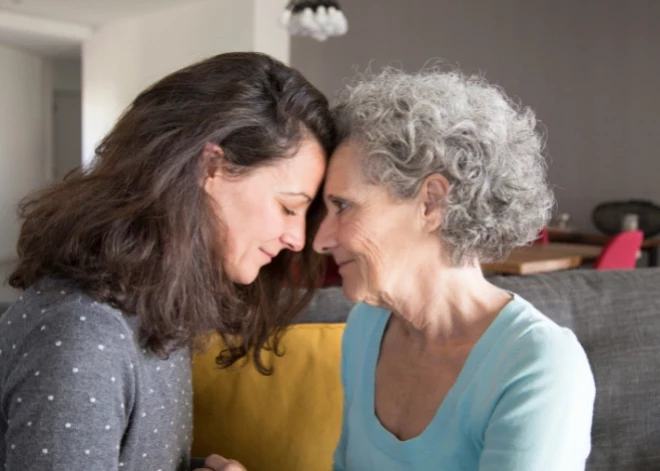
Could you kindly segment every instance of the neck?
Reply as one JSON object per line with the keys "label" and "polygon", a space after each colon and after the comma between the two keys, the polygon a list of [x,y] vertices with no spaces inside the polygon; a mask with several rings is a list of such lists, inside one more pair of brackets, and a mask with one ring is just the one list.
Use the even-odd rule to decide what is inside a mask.
{"label": "neck", "polygon": [[396,289],[384,295],[381,304],[390,309],[394,315],[393,321],[399,323],[405,335],[423,348],[428,345],[448,344],[460,344],[476,342],[499,312],[511,299],[510,294],[486,281],[477,261],[467,266],[459,267],[452,267],[441,264],[434,265],[426,264],[414,271],[418,276],[408,278],[405,282],[398,284]]}

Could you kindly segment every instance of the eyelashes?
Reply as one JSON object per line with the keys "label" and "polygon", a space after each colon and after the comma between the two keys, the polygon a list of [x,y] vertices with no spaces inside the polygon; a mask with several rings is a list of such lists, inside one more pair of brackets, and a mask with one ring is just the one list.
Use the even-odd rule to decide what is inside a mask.
{"label": "eyelashes", "polygon": [[296,214],[296,212],[290,209],[283,205],[282,204],[283,213],[288,216],[295,216]]}

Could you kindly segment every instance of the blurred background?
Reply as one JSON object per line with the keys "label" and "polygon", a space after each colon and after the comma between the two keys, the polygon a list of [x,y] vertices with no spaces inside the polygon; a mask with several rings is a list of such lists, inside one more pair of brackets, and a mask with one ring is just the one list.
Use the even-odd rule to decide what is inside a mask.
{"label": "blurred background", "polygon": [[[264,51],[296,67],[331,98],[347,79],[357,72],[392,64],[413,71],[437,61],[485,76],[535,111],[547,134],[548,166],[564,227],[587,233],[599,231],[592,219],[593,209],[603,202],[633,200],[660,202],[660,137],[657,114],[660,109],[660,28],[660,2],[653,0],[459,0],[344,0],[339,3],[349,26],[346,34],[321,41],[309,37],[293,36],[278,21],[288,2],[275,0],[0,0],[0,274],[2,278],[14,259],[18,229],[14,207],[26,193],[61,177],[74,167],[90,163],[95,145],[139,91],[165,74],[208,55],[237,50]],[[0,301],[13,295],[5,286],[0,287]]]}

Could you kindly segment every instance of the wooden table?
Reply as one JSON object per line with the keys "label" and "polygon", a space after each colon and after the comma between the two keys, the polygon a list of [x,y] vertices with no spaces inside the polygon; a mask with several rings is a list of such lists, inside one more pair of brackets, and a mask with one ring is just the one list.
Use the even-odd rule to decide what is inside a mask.
{"label": "wooden table", "polygon": [[[570,230],[549,229],[548,232],[550,242],[557,242],[575,244],[583,244],[603,246],[610,241],[612,237],[604,234],[581,232]],[[658,266],[660,261],[660,238],[648,238],[643,241],[641,250],[648,255],[648,262],[649,266]]]}
{"label": "wooden table", "polygon": [[598,245],[551,243],[545,244],[538,244],[514,249],[508,257],[501,261],[486,263],[481,264],[482,270],[486,273],[496,273],[522,275],[556,271],[578,267],[584,263],[596,260],[603,248]]}

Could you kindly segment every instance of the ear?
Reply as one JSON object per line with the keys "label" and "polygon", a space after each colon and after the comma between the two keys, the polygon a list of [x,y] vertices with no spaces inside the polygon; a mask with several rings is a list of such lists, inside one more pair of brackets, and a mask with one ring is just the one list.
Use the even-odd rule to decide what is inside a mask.
{"label": "ear", "polygon": [[200,186],[203,187],[208,195],[214,195],[218,186],[223,176],[223,167],[224,153],[221,147],[212,143],[207,143],[204,147],[200,161],[201,170],[200,175]]}
{"label": "ear", "polygon": [[442,225],[444,202],[446,196],[449,190],[450,184],[446,177],[438,173],[434,173],[426,177],[421,187],[418,197],[422,214],[421,215],[424,228],[429,232],[434,232]]}
{"label": "ear", "polygon": [[205,144],[204,148],[202,152],[201,163],[203,170],[202,174],[205,179],[214,178],[217,174],[222,172],[224,156],[224,152],[221,147],[216,144],[210,142]]}

